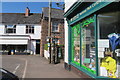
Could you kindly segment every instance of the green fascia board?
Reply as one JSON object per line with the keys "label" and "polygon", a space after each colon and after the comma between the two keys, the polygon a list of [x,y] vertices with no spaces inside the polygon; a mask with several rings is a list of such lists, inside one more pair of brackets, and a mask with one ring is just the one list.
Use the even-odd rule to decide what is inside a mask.
{"label": "green fascia board", "polygon": [[[111,3],[113,2],[102,2],[97,5],[95,6],[97,7],[94,7],[83,14],[82,15],[78,15],[80,13],[77,14],[78,16],[78,18],[73,21],[68,20],[71,21],[69,22],[71,26],[72,25],[82,19],[88,16],[102,8],[106,6]],[[94,4],[94,3],[93,2],[93,4]]]}
{"label": "green fascia board", "polygon": [[80,66],[80,63],[73,61],[71,62],[75,64],[79,66]]}
{"label": "green fascia board", "polygon": [[97,75],[96,74],[96,71],[92,70],[89,68],[83,65],[81,67],[85,69],[93,74]]}
{"label": "green fascia board", "polygon": [[[70,15],[75,9],[79,7],[79,5],[80,5],[85,1],[83,0],[79,0],[77,1],[64,13],[64,17],[66,17]],[[112,0],[110,1],[106,0],[106,2],[104,1],[102,1],[106,3],[110,3],[117,0]]]}

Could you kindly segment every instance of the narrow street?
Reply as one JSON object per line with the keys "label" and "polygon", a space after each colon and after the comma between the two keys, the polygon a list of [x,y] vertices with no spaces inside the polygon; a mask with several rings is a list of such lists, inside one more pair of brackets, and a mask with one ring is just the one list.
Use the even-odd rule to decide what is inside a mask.
{"label": "narrow street", "polygon": [[75,74],[76,73],[70,72],[64,69],[64,65],[63,62],[59,64],[49,64],[49,62],[44,58],[39,56],[27,55],[3,55],[2,58],[2,67],[7,70],[13,73],[19,77],[20,78],[78,78],[80,77]]}

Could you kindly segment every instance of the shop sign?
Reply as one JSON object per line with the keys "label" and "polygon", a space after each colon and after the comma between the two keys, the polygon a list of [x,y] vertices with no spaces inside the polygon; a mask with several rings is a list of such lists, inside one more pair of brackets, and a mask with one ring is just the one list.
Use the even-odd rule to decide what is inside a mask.
{"label": "shop sign", "polygon": [[99,0],[97,1],[91,5],[81,12],[76,15],[72,18],[70,19],[70,23],[71,22],[77,19],[82,15],[86,13],[91,10],[94,10],[94,6],[95,7],[98,5],[103,5],[99,3],[106,2],[112,2],[116,0]]}

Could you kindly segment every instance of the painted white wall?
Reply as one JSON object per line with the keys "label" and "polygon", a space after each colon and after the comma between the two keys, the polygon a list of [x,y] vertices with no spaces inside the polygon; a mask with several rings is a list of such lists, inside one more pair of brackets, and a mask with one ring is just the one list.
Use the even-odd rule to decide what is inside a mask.
{"label": "painted white wall", "polygon": [[12,33],[6,34],[5,33],[5,26],[4,25],[0,25],[0,35],[28,35],[32,38],[30,39],[41,39],[41,25],[34,25],[34,34],[26,34],[26,25],[16,25],[16,33],[12,34],[14,33],[10,34]]}
{"label": "painted white wall", "polygon": [[78,0],[65,0],[65,13],[74,3]]}
{"label": "painted white wall", "polygon": [[[65,24],[64,22],[65,28],[64,26],[65,32],[65,58],[64,56],[65,59],[64,60],[67,64],[68,62],[68,25],[66,19],[65,20]],[[65,13],[75,2],[76,1],[78,0],[65,0]]]}
{"label": "painted white wall", "polygon": [[16,35],[25,35],[26,33],[25,34],[26,30],[26,26],[24,25],[17,25],[16,28]]}
{"label": "painted white wall", "polygon": [[30,34],[31,38],[34,39],[41,39],[41,26],[39,25],[35,25],[34,34]]}
{"label": "painted white wall", "polygon": [[0,24],[0,35],[3,35],[4,33],[4,27],[5,29],[4,25]]}
{"label": "painted white wall", "polygon": [[64,58],[66,59],[64,59],[67,64],[68,62],[68,28],[67,24],[68,26],[67,21],[65,21],[64,26],[65,24],[64,30],[65,28],[65,57]]}
{"label": "painted white wall", "polygon": [[[26,34],[26,25],[18,24],[20,25],[16,25],[16,33],[8,34],[5,33],[5,25],[0,25],[0,35],[7,35],[5,36],[0,36],[0,44],[10,44],[14,45],[23,44],[27,44],[28,46],[28,48],[27,49],[32,51],[34,55],[35,53],[36,55],[36,39],[41,39],[41,25],[34,25],[34,34]],[[35,40],[30,41],[28,40],[33,39]],[[10,36],[10,35],[14,35],[15,36]]]}

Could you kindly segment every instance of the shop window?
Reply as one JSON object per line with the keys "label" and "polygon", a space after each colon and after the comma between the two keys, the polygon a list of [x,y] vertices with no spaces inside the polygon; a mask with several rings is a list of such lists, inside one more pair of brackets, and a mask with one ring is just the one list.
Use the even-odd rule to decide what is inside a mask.
{"label": "shop window", "polygon": [[79,65],[80,63],[80,25],[78,24],[72,27],[72,62]]}
{"label": "shop window", "polygon": [[29,34],[34,34],[34,26],[32,25],[26,25],[26,33],[28,34],[31,33]]}
{"label": "shop window", "polygon": [[16,33],[16,25],[5,25],[6,34],[7,33]]}
{"label": "shop window", "polygon": [[21,53],[26,52],[27,48],[27,45],[2,45],[2,51],[5,52],[10,52],[12,50],[17,53]]}
{"label": "shop window", "polygon": [[95,53],[96,55],[95,39],[95,28],[94,24],[95,20],[94,22],[94,17],[90,17],[92,18],[89,18],[85,20],[81,23],[81,28],[83,29],[81,29],[82,43],[82,67],[87,70],[93,73],[94,74],[96,74],[96,59],[95,55],[96,57]]}
{"label": "shop window", "polygon": [[103,76],[104,76],[112,78],[120,78],[120,22],[119,18],[120,16],[120,12],[118,11],[114,12],[112,12],[99,14],[97,18],[98,18],[98,27],[99,25],[98,32],[99,32],[98,35],[99,35],[98,40],[98,50],[99,66],[99,71],[100,69],[99,73],[101,73],[98,75]]}

